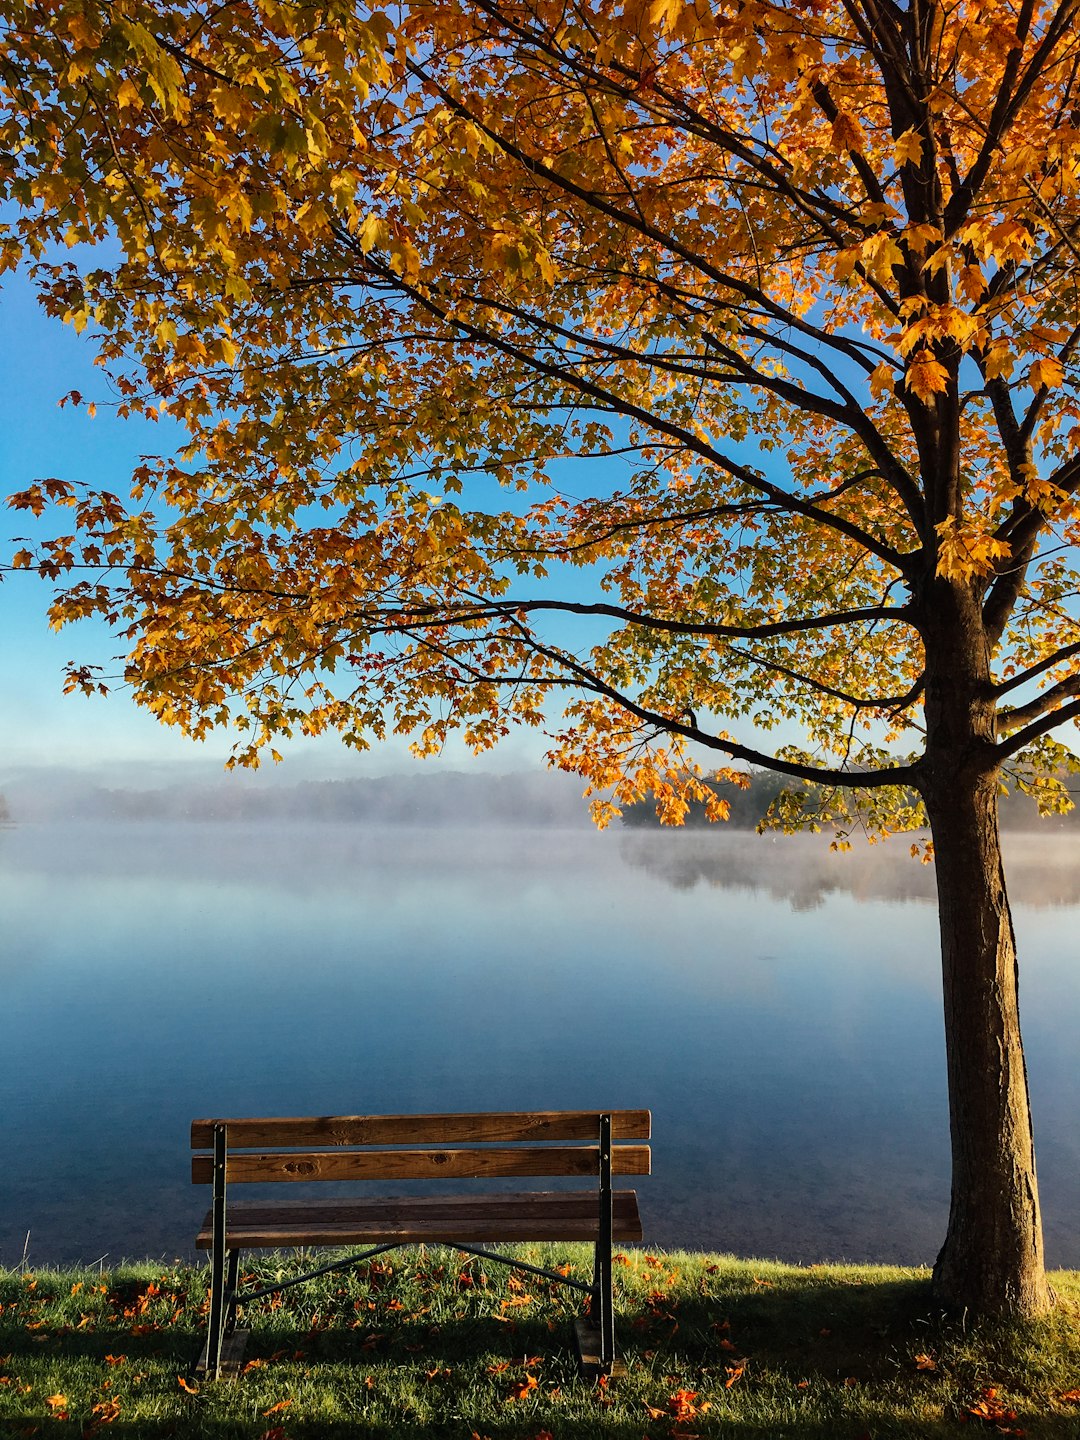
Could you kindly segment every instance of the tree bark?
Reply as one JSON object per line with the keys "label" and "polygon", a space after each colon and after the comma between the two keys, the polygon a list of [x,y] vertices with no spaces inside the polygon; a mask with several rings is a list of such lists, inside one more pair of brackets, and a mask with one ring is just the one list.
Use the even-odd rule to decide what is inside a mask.
{"label": "tree bark", "polygon": [[[1047,1311],[1054,1299],[1046,1280],[1027,1076],[1019,1022],[1017,956],[1000,850],[996,766],[987,763],[986,727],[994,724],[971,689],[966,705],[964,676],[955,672],[944,680],[945,693],[927,696],[928,744],[922,789],[934,842],[943,971],[944,1011],[952,1151],[952,1186],[948,1232],[932,1273],[935,1293],[948,1307],[980,1313],[1031,1316]],[[967,724],[960,723],[960,709],[967,709]]]}

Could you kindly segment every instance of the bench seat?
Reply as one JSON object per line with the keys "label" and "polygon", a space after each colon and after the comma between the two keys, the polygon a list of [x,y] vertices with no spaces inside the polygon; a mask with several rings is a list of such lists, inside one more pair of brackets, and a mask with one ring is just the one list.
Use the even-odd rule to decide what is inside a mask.
{"label": "bench seat", "polygon": [[[328,1246],[390,1242],[517,1241],[596,1241],[599,1237],[598,1209],[594,1192],[570,1191],[365,1199],[295,1204],[232,1203],[227,1212],[225,1243],[229,1250],[305,1246]],[[612,1191],[612,1240],[635,1243],[644,1237],[635,1190]],[[199,1249],[213,1249],[213,1209],[207,1212],[195,1243]]]}

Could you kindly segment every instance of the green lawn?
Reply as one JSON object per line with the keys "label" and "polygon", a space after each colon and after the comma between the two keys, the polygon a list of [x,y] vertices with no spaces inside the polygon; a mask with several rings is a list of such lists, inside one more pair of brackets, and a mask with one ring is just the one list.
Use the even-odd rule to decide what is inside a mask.
{"label": "green lawn", "polygon": [[[196,1384],[186,1374],[201,1337],[207,1280],[206,1271],[141,1264],[104,1272],[41,1271],[0,1276],[0,1436],[200,1437],[287,1440],[363,1435],[380,1440],[424,1434],[468,1439],[563,1440],[600,1434],[630,1440],[724,1436],[736,1440],[858,1440],[871,1437],[1080,1437],[1080,1273],[1055,1276],[1060,1303],[1053,1317],[1033,1325],[966,1325],[935,1312],[925,1272],[886,1267],[796,1267],[698,1254],[627,1251],[616,1268],[618,1339],[628,1374],[599,1388],[578,1379],[569,1341],[575,1293],[440,1249],[403,1251],[256,1303],[248,1315],[247,1371],[239,1381]],[[521,1246],[523,1258],[587,1269],[583,1246]],[[298,1257],[273,1255],[258,1262],[259,1274],[272,1280],[297,1271]]]}

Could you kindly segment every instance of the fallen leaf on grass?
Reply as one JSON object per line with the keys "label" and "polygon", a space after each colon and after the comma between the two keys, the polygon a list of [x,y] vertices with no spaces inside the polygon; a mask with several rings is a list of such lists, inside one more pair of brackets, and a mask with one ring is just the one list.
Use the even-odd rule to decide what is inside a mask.
{"label": "fallen leaf on grass", "polygon": [[199,1394],[199,1385],[190,1383],[184,1376],[178,1375],[177,1379],[179,1387],[187,1393],[194,1395]]}
{"label": "fallen leaf on grass", "polygon": [[516,1400],[523,1399],[538,1388],[538,1381],[536,1377],[527,1373],[522,1380],[512,1385],[508,1398]]}
{"label": "fallen leaf on grass", "polygon": [[914,1356],[914,1361],[917,1371],[933,1372],[938,1370],[937,1362],[928,1354],[920,1353]]}
{"label": "fallen leaf on grass", "polygon": [[289,1399],[285,1399],[278,1402],[261,1413],[264,1418],[279,1412],[291,1406],[293,1400]]}
{"label": "fallen leaf on grass", "polygon": [[275,1425],[262,1433],[257,1440],[289,1440],[283,1425]]}
{"label": "fallen leaf on grass", "polygon": [[675,1418],[676,1422],[684,1421],[706,1412],[711,1408],[711,1402],[695,1403],[699,1392],[692,1392],[681,1388],[669,1398],[669,1411]]}
{"label": "fallen leaf on grass", "polygon": [[973,1406],[967,1407],[966,1414],[993,1424],[997,1427],[999,1433],[1019,1435],[1023,1435],[1025,1431],[1006,1425],[1004,1422],[1017,1420],[1017,1412],[998,1400],[996,1387],[987,1387],[982,1392],[982,1398]]}
{"label": "fallen leaf on grass", "polygon": [[725,1389],[730,1389],[741,1377],[745,1371],[746,1361],[742,1360],[730,1366],[726,1366],[725,1369],[728,1377],[725,1383]]}
{"label": "fallen leaf on grass", "polygon": [[97,1403],[91,1407],[90,1420],[83,1430],[83,1437],[92,1436],[100,1428],[114,1422],[119,1418],[121,1411],[120,1404],[114,1399]]}
{"label": "fallen leaf on grass", "polygon": [[68,1402],[65,1394],[57,1393],[50,1396],[46,1397],[45,1402],[49,1409],[54,1411],[66,1408]]}
{"label": "fallen leaf on grass", "polygon": [[1080,1403],[1080,1386],[1061,1393],[1059,1397],[1062,1401],[1076,1403]]}

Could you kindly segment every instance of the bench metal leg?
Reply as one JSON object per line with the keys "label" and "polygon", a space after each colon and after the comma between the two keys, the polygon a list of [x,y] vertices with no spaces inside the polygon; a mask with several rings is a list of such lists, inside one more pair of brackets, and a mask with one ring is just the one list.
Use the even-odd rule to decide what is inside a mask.
{"label": "bench metal leg", "polygon": [[220,1373],[222,1344],[224,1338],[228,1308],[226,1302],[226,1268],[228,1263],[231,1294],[235,1297],[235,1284],[239,1255],[229,1256],[226,1247],[226,1166],[227,1126],[214,1126],[213,1202],[213,1246],[211,1260],[211,1292],[205,1356],[205,1372],[208,1378],[217,1379]]}
{"label": "bench metal leg", "polygon": [[603,1374],[610,1374],[614,1358],[614,1331],[612,1277],[612,1231],[613,1227],[611,1115],[603,1114],[600,1118],[599,1148],[600,1152],[599,1232],[596,1248],[595,1281],[599,1307],[599,1326],[601,1341],[601,1369]]}
{"label": "bench metal leg", "polygon": [[575,1327],[577,1344],[583,1375],[610,1375],[616,1371],[614,1336],[612,1260],[611,1117],[606,1114],[600,1116],[599,1153],[599,1207],[597,1237],[594,1247],[594,1264],[587,1323],[581,1320]]}
{"label": "bench metal leg", "polygon": [[235,1330],[236,1318],[238,1277],[241,1252],[238,1248],[227,1252],[228,1256],[227,1272],[225,1284],[223,1329],[226,1334],[231,1334]]}
{"label": "bench metal leg", "polygon": [[591,1317],[594,1328],[599,1332],[600,1346],[600,1368],[602,1373],[609,1374],[614,1360],[614,1333],[612,1267],[610,1244],[605,1248],[597,1243],[594,1267],[594,1294]]}

